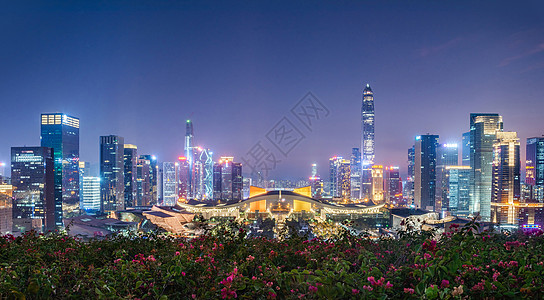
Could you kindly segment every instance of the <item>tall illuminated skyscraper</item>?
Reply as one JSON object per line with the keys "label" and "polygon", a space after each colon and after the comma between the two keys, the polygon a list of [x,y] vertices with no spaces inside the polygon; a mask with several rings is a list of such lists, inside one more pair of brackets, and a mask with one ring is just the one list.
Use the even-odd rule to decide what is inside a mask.
{"label": "tall illuminated skyscraper", "polygon": [[242,198],[243,181],[242,172],[242,164],[233,162],[233,157],[221,157],[218,163],[215,163],[213,168],[214,172],[213,176],[214,188],[214,200],[224,202],[234,200],[241,200]]}
{"label": "tall illuminated skyscraper", "polygon": [[151,172],[152,169],[150,160],[143,158],[139,158],[137,161],[137,168],[136,191],[137,189],[136,197],[135,206],[139,207],[144,206],[150,206],[152,203],[152,195]]}
{"label": "tall illuminated skyscraper", "polygon": [[124,141],[123,137],[112,135],[108,136],[100,136],[100,161],[101,195],[101,207],[100,211],[103,213],[109,213],[125,209],[124,184]]}
{"label": "tall illuminated skyscraper", "polygon": [[162,205],[169,206],[173,206],[176,204],[178,197],[178,183],[176,178],[177,176],[177,169],[180,163],[168,162],[163,162],[162,185],[163,196],[163,200]]}
{"label": "tall illuminated skyscraper", "polygon": [[435,204],[435,212],[443,211],[447,211],[449,207],[448,200],[448,187],[447,176],[448,176],[446,168],[448,166],[458,166],[458,148],[457,144],[441,144],[437,146],[436,169],[436,181]]}
{"label": "tall illuminated skyscraper", "polygon": [[150,201],[148,205],[152,204],[156,204],[158,199],[158,164],[157,159],[155,155],[140,155],[140,159],[143,159],[149,161],[149,189]]}
{"label": "tall illuminated skyscraper", "polygon": [[491,221],[492,176],[493,148],[497,133],[503,131],[503,125],[502,116],[495,113],[470,113],[470,143],[471,189],[470,194],[471,194],[469,211],[473,215],[480,214],[482,221]]}
{"label": "tall illuminated skyscraper", "polygon": [[431,211],[435,210],[436,175],[436,154],[438,143],[438,135],[422,135],[416,137],[414,147],[415,151],[414,184],[414,202],[416,207]]}
{"label": "tall illuminated skyscraper", "polygon": [[62,227],[63,223],[62,218],[77,215],[79,214],[79,175],[78,171],[79,163],[79,119],[62,113],[48,113],[41,115],[41,146],[52,148],[54,152],[55,164],[55,222],[58,227]]}
{"label": "tall illuminated skyscraper", "polygon": [[402,197],[402,182],[400,177],[399,168],[398,166],[389,166],[384,168],[384,185],[385,199],[386,203],[394,206],[399,204]]}
{"label": "tall illuminated skyscraper", "polygon": [[193,188],[194,177],[193,172],[195,160],[194,153],[194,137],[193,124],[191,120],[187,120],[186,122],[185,145],[184,144],[185,157],[187,158],[188,170],[187,184],[188,186],[187,195],[187,199],[190,199],[194,197],[193,192],[194,186]]}
{"label": "tall illuminated skyscraper", "polygon": [[537,201],[541,203],[544,202],[544,137],[535,137],[533,138],[528,138],[526,145],[526,183],[529,187],[530,191],[530,198]]}
{"label": "tall illuminated skyscraper", "polygon": [[521,190],[520,181],[520,144],[516,132],[497,132],[495,141],[493,145],[492,184],[492,196],[491,203],[492,221],[496,223],[503,224],[517,225],[517,211],[515,205],[519,203]]}
{"label": "tall illuminated skyscraper", "polygon": [[138,161],[137,150],[137,146],[130,144],[124,144],[124,188],[125,208],[131,207],[135,206],[136,201],[137,189],[136,183],[137,181],[137,167]]}
{"label": "tall illuminated skyscraper", "polygon": [[384,169],[382,165],[373,165],[371,170],[372,174],[372,199],[374,203],[379,204],[384,203]]}
{"label": "tall illuminated skyscraper", "polygon": [[470,131],[462,134],[462,145],[461,149],[462,153],[462,164],[460,165],[466,166],[470,166]]}
{"label": "tall illuminated skyscraper", "polygon": [[412,147],[408,149],[408,164],[407,169],[408,173],[406,182],[405,191],[405,195],[408,207],[414,203],[414,194],[415,166],[415,148],[413,145]]}
{"label": "tall illuminated skyscraper", "polygon": [[351,200],[357,200],[361,198],[361,174],[362,168],[361,157],[361,153],[359,148],[353,148],[352,151],[350,163],[351,173],[351,188],[350,186],[351,194]]}
{"label": "tall illuminated skyscraper", "polygon": [[374,125],[375,119],[374,103],[373,92],[368,83],[363,91],[361,115],[361,135],[361,161],[362,165],[361,172],[361,198],[366,198],[368,199],[372,197],[372,171],[371,166],[374,164],[375,154]]}

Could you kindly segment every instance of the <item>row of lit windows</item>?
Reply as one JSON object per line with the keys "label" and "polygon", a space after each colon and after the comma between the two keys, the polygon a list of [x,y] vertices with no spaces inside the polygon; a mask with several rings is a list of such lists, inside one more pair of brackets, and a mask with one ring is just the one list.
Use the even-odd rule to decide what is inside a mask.
{"label": "row of lit windows", "polygon": [[66,115],[63,115],[57,114],[55,115],[42,115],[41,120],[41,124],[44,125],[58,125],[62,124],[77,128],[79,128],[79,119],[73,118]]}

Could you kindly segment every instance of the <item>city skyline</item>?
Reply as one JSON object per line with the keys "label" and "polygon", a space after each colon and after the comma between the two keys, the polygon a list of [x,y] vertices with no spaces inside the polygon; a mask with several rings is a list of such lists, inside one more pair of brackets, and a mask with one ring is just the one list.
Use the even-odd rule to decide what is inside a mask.
{"label": "city skyline", "polygon": [[[360,103],[364,86],[369,83],[375,94],[375,118],[376,164],[400,166],[402,179],[406,177],[406,149],[412,145],[415,135],[438,134],[442,143],[461,143],[461,134],[469,131],[469,113],[496,113],[504,117],[505,131],[517,131],[523,150],[527,138],[542,136],[542,118],[544,91],[541,85],[544,78],[543,17],[536,15],[542,5],[536,3],[514,8],[488,2],[444,11],[440,4],[400,5],[396,7],[365,3],[334,7],[326,3],[314,6],[303,3],[287,8],[267,4],[247,6],[236,12],[218,4],[213,14],[218,15],[214,24],[204,22],[212,12],[204,5],[157,8],[148,15],[145,5],[130,8],[121,5],[72,7],[68,5],[35,6],[33,10],[15,5],[0,12],[10,23],[3,32],[8,33],[6,47],[0,51],[4,68],[0,93],[6,113],[1,122],[2,128],[14,128],[0,133],[4,145],[0,150],[0,161],[9,162],[10,147],[39,145],[40,114],[59,111],[81,119],[80,160],[99,163],[99,136],[119,135],[145,153],[155,154],[160,162],[172,162],[184,152],[185,120],[194,120],[195,145],[213,149],[214,159],[227,154],[239,159],[256,142],[310,90],[331,112],[330,116],[316,123],[303,141],[273,171],[271,178],[308,178],[312,162],[318,164],[318,175],[326,178],[329,158],[335,155],[349,157],[352,148],[360,145]],[[370,12],[370,20],[381,20],[375,25],[357,18]],[[38,24],[27,19],[45,22],[35,34],[26,34]],[[185,28],[189,21],[201,25],[195,33]],[[442,26],[456,24],[441,31],[431,30],[435,23]],[[464,13],[464,21],[453,21],[457,13]],[[212,41],[221,46],[221,55],[215,52]],[[525,151],[521,151],[522,174],[525,166]],[[394,18],[401,19],[389,27],[383,25]],[[168,47],[148,46],[150,40],[154,46],[171,41]],[[152,36],[157,29],[165,29],[164,33]],[[99,28],[89,27],[98,20]],[[198,37],[209,36],[209,42]],[[370,41],[375,47],[365,47]]]}

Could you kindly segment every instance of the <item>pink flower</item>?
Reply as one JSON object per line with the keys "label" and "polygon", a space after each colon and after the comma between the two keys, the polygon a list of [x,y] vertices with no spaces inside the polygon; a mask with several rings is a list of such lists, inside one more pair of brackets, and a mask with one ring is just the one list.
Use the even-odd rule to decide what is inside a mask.
{"label": "pink flower", "polygon": [[415,290],[414,292],[414,289],[410,288],[404,288],[404,293],[410,294],[414,294]]}
{"label": "pink flower", "polygon": [[352,289],[352,294],[357,295],[355,294],[359,294],[359,290],[357,289]]}
{"label": "pink flower", "polygon": [[424,254],[424,259],[426,260],[431,258],[431,255],[427,253]]}
{"label": "pink flower", "polygon": [[274,293],[273,292],[269,292],[269,294],[268,294],[270,298],[275,299],[277,295]]}
{"label": "pink flower", "polygon": [[181,272],[182,276],[186,276],[186,273],[185,272]]}
{"label": "pink flower", "polygon": [[444,279],[443,281],[442,279],[441,286],[442,288],[446,288],[449,287],[450,284],[449,281]]}
{"label": "pink flower", "polygon": [[388,281],[385,286],[386,289],[392,288],[393,286],[393,284],[392,284]]}
{"label": "pink flower", "polygon": [[193,294],[191,295],[192,299],[196,299],[196,294]]}
{"label": "pink flower", "polygon": [[255,258],[251,255],[250,255],[245,259],[248,261],[253,261],[254,259]]}
{"label": "pink flower", "polygon": [[316,293],[318,290],[319,289],[315,286],[310,285],[309,287],[309,291],[313,293]]}
{"label": "pink flower", "polygon": [[180,254],[179,250],[178,252],[177,250],[175,253],[175,256],[179,256]]}

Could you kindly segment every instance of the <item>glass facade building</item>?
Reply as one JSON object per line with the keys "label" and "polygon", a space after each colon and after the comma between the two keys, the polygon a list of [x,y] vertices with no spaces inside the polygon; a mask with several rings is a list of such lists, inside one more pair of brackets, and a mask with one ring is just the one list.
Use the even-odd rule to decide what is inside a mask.
{"label": "glass facade building", "polygon": [[496,132],[496,140],[493,145],[492,184],[492,197],[491,201],[492,219],[493,223],[518,225],[516,204],[519,204],[521,190],[520,179],[520,144],[516,132]]}
{"label": "glass facade building", "polygon": [[372,199],[372,171],[371,167],[374,163],[375,155],[375,142],[374,135],[375,117],[373,91],[368,83],[363,91],[361,114],[361,149],[360,147],[361,155],[361,162],[362,166],[361,171],[361,198]]}
{"label": "glass facade building", "polygon": [[544,137],[539,138],[535,137],[533,138],[528,138],[526,145],[526,184],[529,185],[529,197],[531,200],[535,200],[541,203],[544,202]]}
{"label": "glass facade building", "polygon": [[414,147],[415,151],[414,180],[414,204],[419,208],[431,211],[435,211],[436,175],[436,159],[439,135],[422,135],[416,137]]}
{"label": "glass facade building", "polygon": [[55,162],[55,201],[56,211],[55,220],[57,227],[63,227],[63,222],[61,218],[74,216],[79,214],[80,207],[79,200],[79,119],[62,113],[47,113],[41,115],[41,146],[52,148],[54,152]]}
{"label": "glass facade building", "polygon": [[475,215],[480,214],[482,221],[491,221],[492,177],[493,151],[493,145],[496,139],[497,132],[501,132],[503,128],[502,116],[494,113],[472,113],[470,116],[470,161],[471,173],[470,204],[469,210],[471,215]]}
{"label": "glass facade building", "polygon": [[447,190],[447,197],[443,204],[443,210],[449,211],[453,215],[461,217],[468,217],[469,213],[470,195],[470,166],[447,166],[445,169],[446,184]]}
{"label": "glass facade building", "polygon": [[350,165],[351,187],[350,186],[351,194],[351,200],[356,200],[361,199],[361,182],[362,184],[361,177],[362,168],[361,157],[361,153],[359,148],[352,148],[352,152],[351,156]]}
{"label": "glass facade building", "polygon": [[123,137],[112,135],[108,136],[100,136],[100,167],[101,189],[101,207],[100,211],[107,214],[113,212],[125,209],[124,184],[124,141]]}
{"label": "glass facade building", "polygon": [[173,206],[177,203],[178,195],[177,190],[178,192],[177,181],[177,169],[180,163],[170,162],[163,162],[163,173],[162,182],[163,200],[162,205],[169,206]]}
{"label": "glass facade building", "polygon": [[11,168],[13,192],[13,199],[12,216],[14,229],[23,232],[31,229],[35,229],[39,231],[53,230],[58,228],[57,217],[62,206],[57,206],[55,195],[56,186],[55,177],[55,169],[54,150],[48,147],[11,147]]}
{"label": "glass facade building", "polygon": [[136,203],[137,187],[137,169],[138,161],[137,150],[137,146],[130,144],[124,144],[123,156],[124,176],[124,190],[125,208],[134,207]]}
{"label": "glass facade building", "polygon": [[100,212],[101,199],[100,194],[101,189],[100,188],[100,177],[84,176],[82,179],[82,191],[81,189],[82,203],[81,201],[82,209],[88,214],[96,214]]}

